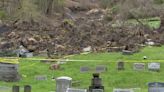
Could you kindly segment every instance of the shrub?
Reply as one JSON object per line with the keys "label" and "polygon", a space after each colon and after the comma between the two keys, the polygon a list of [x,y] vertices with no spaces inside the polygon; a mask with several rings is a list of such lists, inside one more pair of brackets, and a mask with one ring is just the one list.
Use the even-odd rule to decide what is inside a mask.
{"label": "shrub", "polygon": [[0,19],[4,19],[6,16],[6,12],[2,10],[0,10]]}
{"label": "shrub", "polygon": [[164,2],[164,0],[154,0],[154,3],[157,4],[163,4]]}

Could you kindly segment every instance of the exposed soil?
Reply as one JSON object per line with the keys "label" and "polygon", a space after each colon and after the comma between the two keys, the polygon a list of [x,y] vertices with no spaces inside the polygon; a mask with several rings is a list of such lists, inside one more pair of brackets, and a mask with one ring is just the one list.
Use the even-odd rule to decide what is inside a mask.
{"label": "exposed soil", "polygon": [[[107,51],[112,47],[124,47],[120,49],[117,51],[121,51],[123,49],[138,51],[142,44],[143,46],[147,40],[148,39],[152,39],[153,42],[160,44],[164,44],[164,33],[163,29],[164,25],[163,26],[161,22],[161,27],[157,30],[151,30],[148,28],[141,26],[131,26],[127,25],[121,26],[115,26],[111,25],[115,22],[115,20],[111,20],[110,18],[115,19],[111,12],[111,16],[109,17],[109,10],[105,10],[100,8],[97,4],[93,4],[91,5],[89,4],[87,8],[74,1],[71,1],[77,4],[71,5],[73,4],[68,4],[65,8],[65,13],[63,14],[57,14],[55,15],[55,19],[48,18],[36,20],[36,19],[23,20],[19,20],[13,21],[9,23],[5,23],[5,27],[4,29],[4,25],[0,27],[0,31],[2,36],[0,38],[0,50],[13,50],[17,49],[21,44],[29,50],[38,53],[47,49],[48,49],[53,52],[59,54],[73,54],[82,52],[83,48],[90,46],[91,46],[93,51],[96,52],[102,52]],[[95,2],[99,2],[97,1],[95,0]],[[7,30],[6,28],[7,25]]]}

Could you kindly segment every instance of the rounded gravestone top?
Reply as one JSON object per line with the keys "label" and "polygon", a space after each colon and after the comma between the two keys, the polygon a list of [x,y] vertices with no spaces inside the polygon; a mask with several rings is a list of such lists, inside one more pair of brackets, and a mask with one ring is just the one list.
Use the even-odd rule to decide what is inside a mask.
{"label": "rounded gravestone top", "polygon": [[65,76],[61,76],[63,77],[58,77],[57,80],[72,80],[72,78]]}

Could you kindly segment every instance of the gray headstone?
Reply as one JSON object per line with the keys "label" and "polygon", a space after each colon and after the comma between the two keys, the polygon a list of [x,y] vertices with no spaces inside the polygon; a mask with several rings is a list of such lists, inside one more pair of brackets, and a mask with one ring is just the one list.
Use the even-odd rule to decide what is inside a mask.
{"label": "gray headstone", "polygon": [[104,90],[102,89],[92,89],[92,92],[104,92]]}
{"label": "gray headstone", "polygon": [[149,83],[148,86],[148,92],[164,92],[164,83],[156,82],[152,83]]}
{"label": "gray headstone", "polygon": [[148,69],[154,71],[159,71],[160,69],[160,63],[148,63]]}
{"label": "gray headstone", "polygon": [[124,62],[121,61],[117,63],[117,70],[124,70]]}
{"label": "gray headstone", "polygon": [[82,66],[81,68],[80,66],[80,72],[84,73],[85,72],[89,72],[91,69],[90,68],[86,66]]}
{"label": "gray headstone", "polygon": [[35,80],[44,81],[42,80],[47,80],[47,76],[45,75],[37,75],[36,77],[35,75]]}
{"label": "gray headstone", "polygon": [[136,70],[145,70],[145,64],[143,63],[134,63],[133,65],[133,69]]}
{"label": "gray headstone", "polygon": [[135,92],[131,89],[114,89],[113,92]]}
{"label": "gray headstone", "polygon": [[107,67],[104,65],[98,65],[100,66],[96,66],[96,71],[97,73],[106,72],[107,71]]}
{"label": "gray headstone", "polygon": [[9,82],[18,81],[20,79],[18,71],[18,64],[10,64],[4,63],[0,63],[0,79],[1,81],[5,81]]}
{"label": "gray headstone", "polygon": [[69,88],[71,88],[72,84],[72,78],[64,76],[62,77],[60,77],[56,79],[56,92],[67,92],[65,91]]}
{"label": "gray headstone", "polygon": [[25,53],[26,57],[29,58],[33,57],[33,53]]}
{"label": "gray headstone", "polygon": [[85,89],[79,89],[69,88],[65,91],[68,92],[87,92],[87,90]]}

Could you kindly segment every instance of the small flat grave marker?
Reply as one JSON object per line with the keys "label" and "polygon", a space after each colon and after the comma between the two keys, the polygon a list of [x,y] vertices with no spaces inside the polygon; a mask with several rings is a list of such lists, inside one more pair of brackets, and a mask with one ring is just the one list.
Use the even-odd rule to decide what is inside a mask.
{"label": "small flat grave marker", "polygon": [[85,89],[79,89],[69,88],[65,91],[68,92],[87,92],[87,90]]}
{"label": "small flat grave marker", "polygon": [[148,63],[148,69],[154,71],[159,71],[160,69],[160,63]]}
{"label": "small flat grave marker", "polygon": [[164,92],[164,83],[156,82],[152,83],[149,83],[148,86],[148,92]]}
{"label": "small flat grave marker", "polygon": [[96,66],[96,71],[97,73],[106,72],[107,71],[107,67],[104,65],[100,65]]}
{"label": "small flat grave marker", "polygon": [[92,92],[104,92],[104,90],[102,89],[92,89]]}
{"label": "small flat grave marker", "polygon": [[134,63],[133,66],[134,71],[135,70],[140,70],[138,71],[143,70],[145,69],[145,64],[143,63]]}
{"label": "small flat grave marker", "polygon": [[131,89],[114,89],[113,92],[135,92]]}
{"label": "small flat grave marker", "polygon": [[132,51],[126,50],[122,50],[122,54],[125,55],[133,55],[134,52]]}
{"label": "small flat grave marker", "polygon": [[35,75],[35,80],[42,81],[43,80],[47,80],[47,76],[45,75],[37,75],[36,77]]}
{"label": "small flat grave marker", "polygon": [[82,66],[84,67],[80,67],[80,72],[85,73],[85,72],[89,72],[91,69],[87,66]]}

